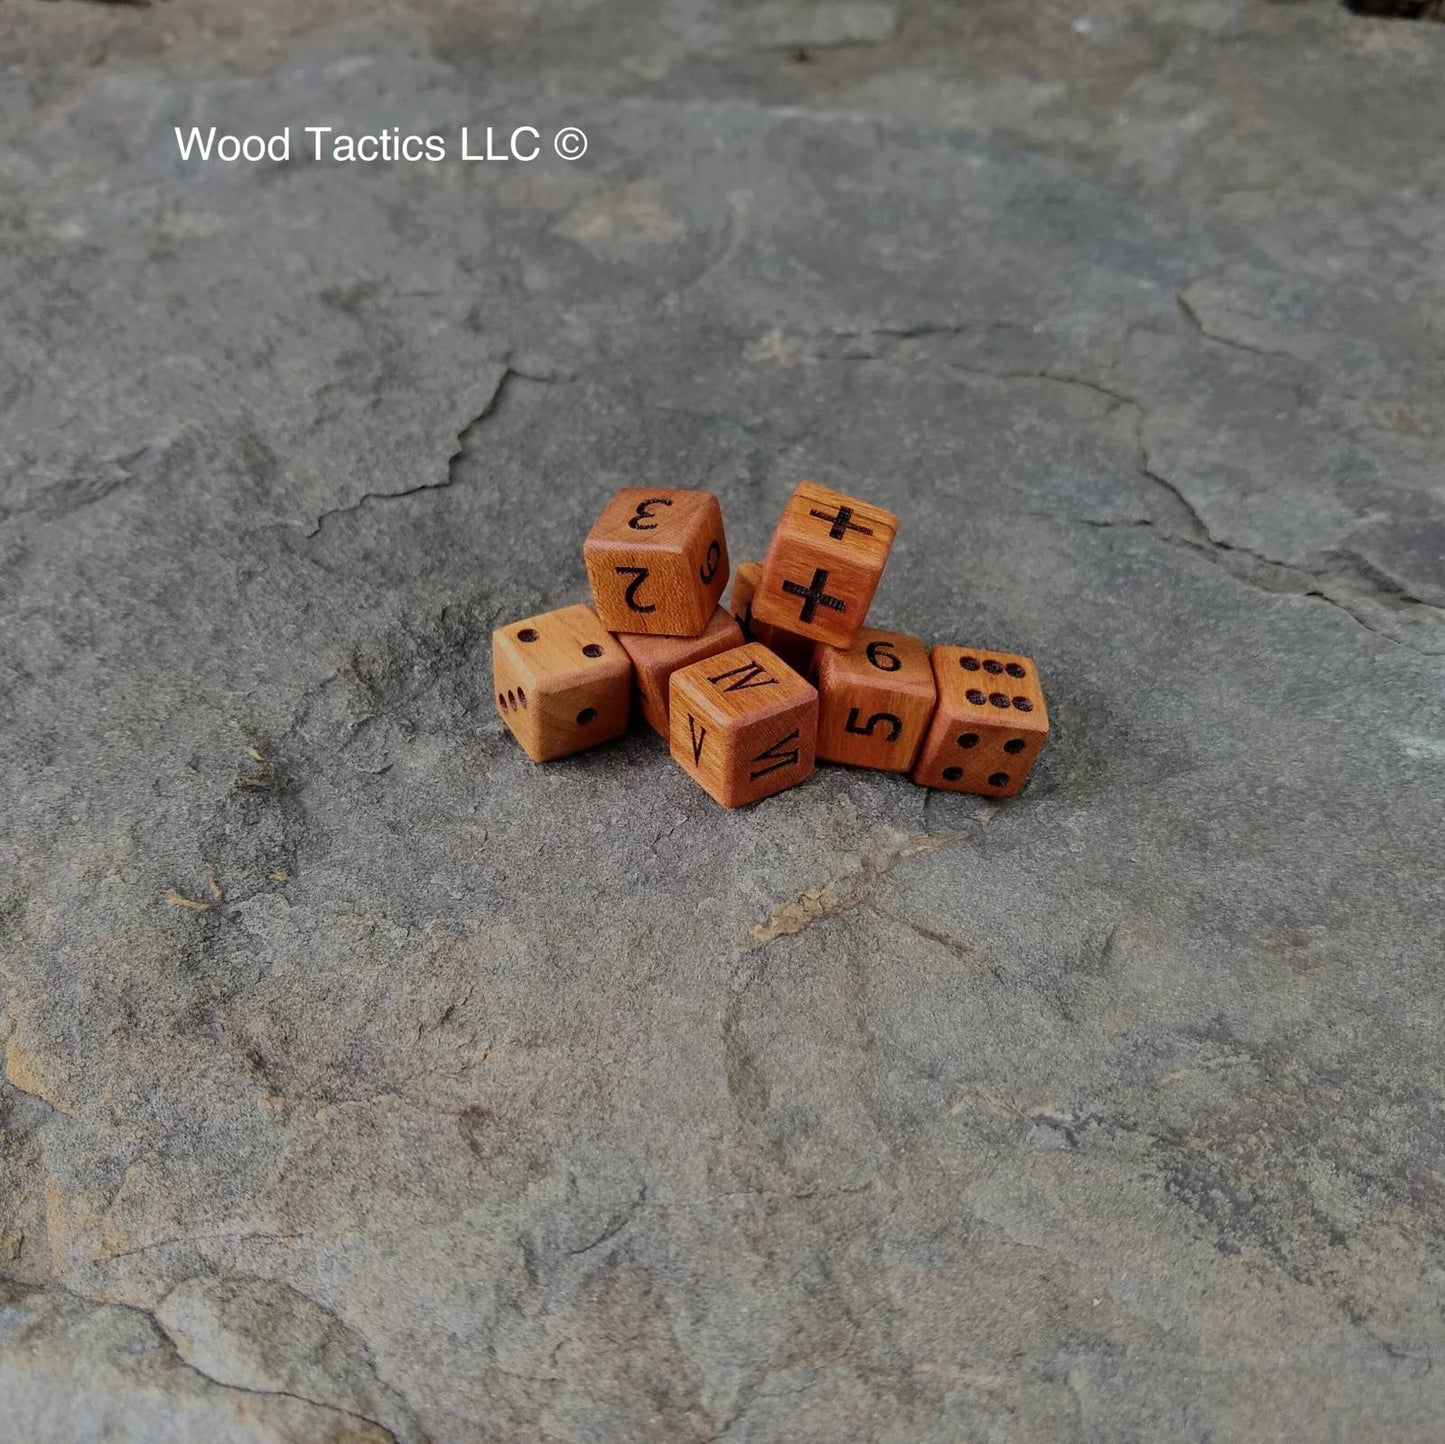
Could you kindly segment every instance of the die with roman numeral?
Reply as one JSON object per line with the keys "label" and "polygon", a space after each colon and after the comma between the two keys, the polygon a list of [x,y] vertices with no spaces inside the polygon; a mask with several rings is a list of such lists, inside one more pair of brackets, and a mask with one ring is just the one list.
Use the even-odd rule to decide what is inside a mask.
{"label": "die with roman numeral", "polygon": [[794,634],[840,648],[850,647],[864,621],[896,536],[898,520],[891,512],[806,480],[796,488],[773,535],[751,606],[756,622],[781,627]]}
{"label": "die with roman numeral", "polygon": [[912,767],[934,711],[937,689],[927,647],[914,636],[864,627],[848,650],[819,647],[817,682],[820,698],[817,756],[823,760],[886,771],[906,772]]}
{"label": "die with roman numeral", "polygon": [[998,797],[1010,797],[1021,788],[1048,736],[1049,721],[1036,666],[1030,657],[975,648],[936,646],[929,656],[938,690],[938,704],[912,776],[914,781],[925,786]]}
{"label": "die with roman numeral", "polygon": [[720,507],[716,495],[696,490],[624,488],[609,501],[584,540],[584,559],[598,616],[609,631],[685,637],[699,636],[711,623],[729,574],[729,562]]}
{"label": "die with roman numeral", "polygon": [[623,633],[615,635],[633,663],[639,707],[645,720],[663,737],[668,737],[668,715],[671,675],[680,668],[743,645],[744,637],[741,627],[729,612],[719,607],[708,627],[697,637],[689,638]]}
{"label": "die with roman numeral", "polygon": [[670,685],[669,745],[672,756],[717,802],[732,809],[795,786],[813,773],[819,698],[815,688],[759,643],[753,642],[673,672]]}

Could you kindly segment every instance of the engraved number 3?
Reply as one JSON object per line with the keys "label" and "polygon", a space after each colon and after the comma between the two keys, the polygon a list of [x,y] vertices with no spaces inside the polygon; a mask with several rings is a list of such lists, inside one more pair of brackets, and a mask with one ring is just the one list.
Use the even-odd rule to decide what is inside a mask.
{"label": "engraved number 3", "polygon": [[644,531],[657,529],[658,522],[650,509],[659,506],[671,507],[674,503],[670,498],[647,498],[637,504],[635,515],[629,519],[627,524],[630,529]]}

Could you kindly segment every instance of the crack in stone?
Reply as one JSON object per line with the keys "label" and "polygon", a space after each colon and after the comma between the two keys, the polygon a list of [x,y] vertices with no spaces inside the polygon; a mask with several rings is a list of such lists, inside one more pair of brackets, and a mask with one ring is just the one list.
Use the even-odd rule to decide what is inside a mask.
{"label": "crack in stone", "polygon": [[[1445,650],[1427,647],[1378,627],[1362,606],[1361,602],[1436,625],[1445,619],[1442,609],[1409,592],[1403,585],[1357,554],[1341,550],[1328,554],[1349,563],[1331,570],[1313,568],[1272,558],[1256,550],[1215,538],[1179,487],[1151,467],[1141,467],[1141,473],[1184,508],[1190,520],[1191,535],[1180,535],[1159,527],[1150,517],[1120,521],[1109,519],[1080,519],[1083,524],[1101,530],[1148,530],[1163,543],[1202,556],[1248,586],[1267,593],[1319,600],[1341,611],[1366,630],[1398,646],[1429,656],[1441,655]],[[1336,588],[1327,590],[1325,584],[1343,574],[1356,576],[1366,589],[1363,597],[1353,598]]]}
{"label": "crack in stone", "polygon": [[620,1215],[611,1220],[602,1233],[589,1242],[576,1248],[563,1250],[567,1256],[575,1257],[585,1255],[608,1242],[623,1230],[646,1204],[648,1188],[645,1182],[636,1197],[627,1206]]}
{"label": "crack in stone", "polygon": [[[1324,569],[1280,560],[1248,547],[1216,538],[1185,492],[1153,465],[1143,433],[1148,411],[1140,400],[1093,379],[1045,369],[1001,370],[943,359],[943,367],[959,374],[1001,382],[1044,382],[1087,390],[1134,412],[1135,469],[1168,499],[1180,531],[1174,532],[1148,517],[1124,521],[1080,519],[1081,523],[1099,529],[1148,529],[1165,544],[1188,550],[1215,563],[1241,581],[1262,591],[1320,600],[1346,614],[1365,629],[1398,646],[1431,657],[1442,653],[1380,628],[1362,608],[1365,603],[1434,624],[1445,621],[1445,610],[1410,592],[1404,585],[1354,551],[1340,549],[1327,554],[1338,563]],[[840,339],[860,339],[873,336],[904,340],[963,334],[969,327],[924,324],[920,326],[826,333]],[[1210,333],[1181,292],[1177,299],[1182,312],[1203,337],[1252,354],[1304,363],[1287,353],[1265,351]],[[1328,583],[1354,579],[1358,594],[1353,596]],[[877,354],[831,359],[881,360]]]}
{"label": "crack in stone", "polygon": [[[799,934],[820,920],[860,907],[903,859],[930,855],[969,836],[968,830],[896,835],[891,841],[857,857],[855,869],[835,874],[820,886],[804,890],[775,908],[765,920],[751,928],[740,941],[742,946],[749,949],[765,946],[780,937]],[[979,826],[986,825],[988,814],[980,814]]]}
{"label": "crack in stone", "polygon": [[1126,406],[1134,409],[1138,416],[1137,430],[1143,423],[1143,407],[1137,400],[1101,383],[1075,375],[1042,369],[1001,371],[954,361],[943,361],[944,366],[951,371],[1004,382],[1019,381],[1036,381],[1084,389],[1103,397],[1113,403],[1111,410]]}
{"label": "crack in stone", "polygon": [[1262,358],[1284,360],[1299,365],[1307,364],[1299,357],[1289,352],[1270,350],[1239,341],[1209,329],[1199,312],[1186,298],[1185,292],[1181,291],[1175,297],[1181,312],[1203,339],[1240,352]]}
{"label": "crack in stone", "polygon": [[465,457],[476,432],[497,413],[511,382],[518,379],[545,385],[556,379],[553,375],[524,372],[507,363],[504,368],[491,394],[481,409],[457,433],[455,447],[447,460],[445,476],[440,480],[424,482],[396,492],[366,492],[354,502],[321,512],[311,530],[305,534],[308,539],[318,536],[327,521],[336,516],[355,512],[372,502],[397,501],[423,492],[447,489],[457,478],[459,464]]}
{"label": "crack in stone", "polygon": [[[344,1320],[333,1309],[306,1295],[297,1293],[305,1304],[323,1314],[327,1321],[353,1342],[372,1381],[381,1391],[391,1394],[403,1407],[407,1416],[407,1432],[417,1444],[428,1444],[428,1435],[422,1430],[410,1401],[398,1388],[381,1377],[369,1340]],[[396,1443],[396,1430],[367,1414],[347,1408],[344,1404],[317,1400],[285,1390],[253,1389],[245,1385],[224,1381],[222,1387],[243,1389],[248,1392],[279,1394],[313,1404],[371,1424],[382,1430]],[[156,1307],[155,1316],[157,1324],[170,1336],[170,1332],[159,1318],[159,1309],[176,1293],[173,1288]],[[184,1359],[190,1367],[204,1374],[204,1370],[190,1360]],[[298,1234],[293,1236],[277,1235],[272,1236],[304,1238],[311,1235]]]}
{"label": "crack in stone", "polygon": [[175,1364],[214,1387],[253,1396],[285,1398],[374,1428],[395,1444],[399,1444],[396,1434],[386,1425],[361,1413],[284,1390],[258,1389],[219,1380],[183,1357],[174,1339],[161,1323],[152,1309],[136,1304],[94,1297],[56,1282],[39,1285],[0,1272],[0,1282],[32,1293],[57,1292],[97,1310],[112,1308],[125,1310],[143,1319],[162,1349]]}
{"label": "crack in stone", "polygon": [[1004,975],[998,968],[978,957],[965,941],[940,930],[886,909],[875,902],[869,902],[869,908],[880,916],[906,929],[922,939],[943,948],[965,963],[982,967],[996,982],[1005,983]]}
{"label": "crack in stone", "polygon": [[107,1263],[143,1254],[157,1249],[209,1243],[233,1243],[262,1242],[283,1243],[308,1239],[311,1235],[304,1233],[272,1233],[264,1231],[187,1235],[156,1240],[121,1251],[106,1254],[103,1261]]}
{"label": "crack in stone", "polygon": [[125,1305],[134,1308],[148,1319],[160,1338],[182,1366],[213,1386],[254,1396],[286,1398],[370,1426],[378,1431],[394,1444],[399,1444],[396,1433],[380,1421],[358,1412],[335,1404],[325,1403],[291,1391],[259,1389],[220,1380],[181,1356],[174,1340],[154,1316],[148,1311],[135,1306]]}

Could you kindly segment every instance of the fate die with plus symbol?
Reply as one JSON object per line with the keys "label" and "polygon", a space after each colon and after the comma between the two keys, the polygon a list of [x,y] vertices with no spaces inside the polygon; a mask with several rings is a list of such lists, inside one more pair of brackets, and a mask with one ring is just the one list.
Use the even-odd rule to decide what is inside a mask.
{"label": "fate die with plus symbol", "polygon": [[708,626],[699,636],[690,638],[618,633],[617,639],[632,660],[635,671],[640,708],[646,721],[665,738],[668,734],[669,687],[672,674],[680,668],[742,645],[744,640],[742,629],[731,614],[719,607]]}
{"label": "fate die with plus symbol", "polygon": [[721,511],[715,494],[696,490],[625,488],[616,494],[601,513],[584,542],[584,559],[598,616],[611,632],[688,637],[700,635],[711,623],[730,571]]}
{"label": "fate die with plus symbol", "polygon": [[891,512],[806,480],[796,488],[773,535],[752,605],[756,622],[781,627],[794,634],[841,648],[850,646],[864,622],[897,532],[898,519]]}
{"label": "fate die with plus symbol", "polygon": [[494,631],[492,641],[493,685],[501,718],[533,761],[544,763],[619,737],[625,732],[630,718],[633,668],[626,652],[601,624],[591,606],[575,605],[519,621]]}
{"label": "fate die with plus symbol", "polygon": [[801,675],[808,678],[812,673],[817,643],[809,638],[798,636],[782,628],[758,621],[752,614],[752,603],[762,572],[761,564],[753,562],[739,563],[735,570],[730,598],[730,609],[747,639],[761,642]]}
{"label": "fate die with plus symbol", "polygon": [[817,690],[759,643],[752,642],[672,673],[668,740],[673,759],[720,804],[732,809],[792,787],[807,778],[814,770],[818,701]]}
{"label": "fate die with plus symbol", "polygon": [[912,767],[936,706],[937,688],[926,645],[914,636],[864,627],[847,650],[819,646],[817,682],[820,698],[817,756],[822,760],[893,772],[906,772]]}
{"label": "fate die with plus symbol", "polygon": [[938,690],[938,704],[912,775],[914,781],[925,786],[998,797],[1013,796],[1023,784],[1048,736],[1049,721],[1037,669],[1030,657],[975,648],[934,646],[929,656]]}

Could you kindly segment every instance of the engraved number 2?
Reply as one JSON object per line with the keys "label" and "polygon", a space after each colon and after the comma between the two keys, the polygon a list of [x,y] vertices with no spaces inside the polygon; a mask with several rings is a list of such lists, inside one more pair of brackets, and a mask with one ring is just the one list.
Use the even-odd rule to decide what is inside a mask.
{"label": "engraved number 2", "polygon": [[620,574],[633,577],[626,587],[624,600],[630,609],[641,614],[651,613],[656,610],[655,604],[644,604],[637,599],[638,590],[647,579],[651,569],[644,567],[618,567],[614,569]]}

